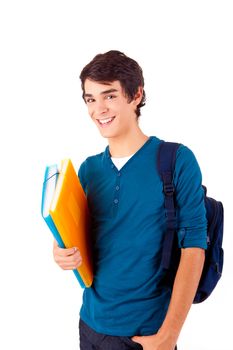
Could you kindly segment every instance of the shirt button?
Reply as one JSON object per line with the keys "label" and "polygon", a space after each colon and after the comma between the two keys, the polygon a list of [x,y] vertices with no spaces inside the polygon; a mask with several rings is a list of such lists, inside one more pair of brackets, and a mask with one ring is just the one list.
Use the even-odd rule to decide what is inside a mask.
{"label": "shirt button", "polygon": [[121,175],[120,171],[117,175],[117,176],[121,176]]}
{"label": "shirt button", "polygon": [[114,199],[114,203],[117,204],[118,203],[118,199]]}
{"label": "shirt button", "polygon": [[120,187],[118,186],[116,186],[116,190],[118,191]]}

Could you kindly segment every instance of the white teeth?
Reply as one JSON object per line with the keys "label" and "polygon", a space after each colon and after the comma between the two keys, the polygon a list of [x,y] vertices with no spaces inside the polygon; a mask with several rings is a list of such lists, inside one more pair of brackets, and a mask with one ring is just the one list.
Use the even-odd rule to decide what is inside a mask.
{"label": "white teeth", "polygon": [[109,119],[104,119],[98,121],[102,124],[105,124],[113,120],[115,118],[107,118]]}

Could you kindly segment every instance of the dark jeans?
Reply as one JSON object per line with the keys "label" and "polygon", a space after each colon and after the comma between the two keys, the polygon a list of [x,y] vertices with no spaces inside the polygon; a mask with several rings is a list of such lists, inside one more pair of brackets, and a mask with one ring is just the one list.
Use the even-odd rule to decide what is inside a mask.
{"label": "dark jeans", "polygon": [[[99,333],[96,332],[80,319],[79,324],[80,349],[81,350],[131,350],[136,349],[141,350],[144,348],[138,343],[132,341],[130,337],[122,336],[112,336]],[[177,350],[177,348],[173,349]]]}

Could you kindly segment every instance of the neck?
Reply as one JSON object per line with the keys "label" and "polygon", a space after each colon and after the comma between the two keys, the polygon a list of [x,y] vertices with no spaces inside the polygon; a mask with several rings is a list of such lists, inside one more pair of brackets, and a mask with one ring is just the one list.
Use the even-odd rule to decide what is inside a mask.
{"label": "neck", "polygon": [[138,127],[138,130],[136,131],[129,132],[126,134],[120,136],[114,137],[108,139],[109,146],[109,150],[112,157],[126,157],[131,155],[137,152],[149,138],[150,137],[146,136]]}

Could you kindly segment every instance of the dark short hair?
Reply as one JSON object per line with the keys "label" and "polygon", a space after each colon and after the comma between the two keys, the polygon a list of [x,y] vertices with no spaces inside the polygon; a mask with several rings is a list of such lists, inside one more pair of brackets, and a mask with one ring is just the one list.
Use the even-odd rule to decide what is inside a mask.
{"label": "dark short hair", "polygon": [[141,101],[137,107],[136,112],[137,117],[141,116],[140,115],[140,108],[145,105],[146,95],[144,89],[144,82],[143,73],[141,68],[137,62],[131,58],[127,57],[124,53],[116,50],[112,50],[103,54],[99,54],[94,57],[82,70],[80,75],[82,91],[83,91],[83,99],[85,93],[84,88],[84,84],[87,78],[88,79],[98,82],[106,83],[115,81],[119,81],[123,90],[125,94],[128,98],[128,102],[131,102],[137,92],[139,87],[143,87],[143,95]]}

